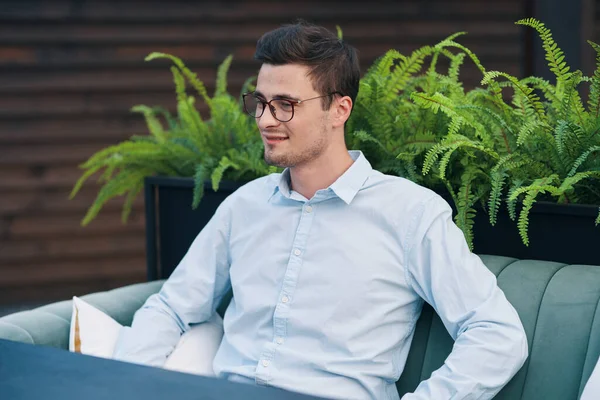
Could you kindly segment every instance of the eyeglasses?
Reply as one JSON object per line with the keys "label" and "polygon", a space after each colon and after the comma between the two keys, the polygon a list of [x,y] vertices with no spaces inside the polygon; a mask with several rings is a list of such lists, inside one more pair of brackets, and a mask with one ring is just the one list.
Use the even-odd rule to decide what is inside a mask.
{"label": "eyeglasses", "polygon": [[266,101],[256,96],[254,92],[243,94],[242,99],[243,98],[244,111],[251,116],[255,118],[259,118],[262,116],[267,105],[273,117],[280,122],[288,122],[294,117],[294,106],[301,103],[312,100],[327,97],[338,93],[337,92],[302,100],[274,99]]}

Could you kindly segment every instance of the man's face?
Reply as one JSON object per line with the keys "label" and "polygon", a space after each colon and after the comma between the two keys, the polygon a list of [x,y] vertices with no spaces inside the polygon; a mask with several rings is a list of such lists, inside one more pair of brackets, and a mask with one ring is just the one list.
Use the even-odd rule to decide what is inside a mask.
{"label": "man's face", "polygon": [[[322,156],[329,148],[331,128],[329,123],[329,111],[322,110],[322,99],[316,99],[294,105],[294,116],[289,122],[281,122],[274,118],[267,106],[262,116],[258,118],[257,122],[265,148],[264,158],[268,164],[283,167],[292,167],[306,165]],[[296,64],[290,64],[278,66],[263,64],[258,75],[256,89],[256,95],[264,101],[275,99],[303,100],[323,95],[315,91],[308,76],[309,68],[305,66]]]}

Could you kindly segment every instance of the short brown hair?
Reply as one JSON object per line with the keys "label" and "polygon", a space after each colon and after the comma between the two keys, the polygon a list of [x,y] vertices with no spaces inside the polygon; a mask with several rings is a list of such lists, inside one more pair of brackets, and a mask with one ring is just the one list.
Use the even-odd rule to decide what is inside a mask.
{"label": "short brown hair", "polygon": [[[360,72],[357,50],[342,40],[326,28],[308,23],[304,21],[299,21],[293,24],[288,24],[264,34],[258,41],[254,58],[263,63],[274,65],[297,64],[305,65],[311,68],[309,75],[312,79],[313,86],[316,91],[323,95],[335,93],[350,97],[354,103],[359,90]],[[324,109],[329,109],[332,102],[332,97],[325,97],[322,104]]]}

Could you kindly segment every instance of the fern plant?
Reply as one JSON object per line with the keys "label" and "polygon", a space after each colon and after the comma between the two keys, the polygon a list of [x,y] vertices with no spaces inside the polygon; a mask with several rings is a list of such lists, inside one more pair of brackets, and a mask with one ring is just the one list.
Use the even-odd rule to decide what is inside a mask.
{"label": "fern plant", "polygon": [[[537,77],[518,78],[499,71],[484,72],[482,83],[487,90],[474,90],[464,103],[458,104],[449,100],[440,92],[430,96],[414,95],[413,99],[423,107],[441,111],[452,119],[447,137],[429,150],[424,165],[423,174],[434,166],[438,167],[440,177],[444,179],[446,170],[462,165],[462,178],[473,176],[473,169],[478,169],[481,180],[477,185],[479,193],[488,199],[486,204],[491,224],[495,224],[499,209],[504,199],[513,220],[517,218],[517,205],[522,204],[518,219],[519,233],[525,246],[529,244],[528,229],[530,210],[537,199],[564,203],[600,204],[600,47],[593,42],[589,42],[597,53],[597,69],[592,77],[584,77],[581,71],[571,71],[564,59],[564,54],[553,40],[550,30],[537,20],[530,18],[515,23],[536,29],[541,38],[549,67],[556,77],[556,83],[551,83]],[[583,82],[591,82],[589,98],[585,106],[577,89]],[[506,102],[502,92],[505,88],[511,90],[510,103]],[[471,203],[459,204],[459,213],[467,214],[472,211],[463,208]],[[464,162],[463,154],[477,155],[468,163]],[[594,223],[600,224],[600,213]]]}
{"label": "fern plant", "polygon": [[[172,55],[161,53],[151,53],[145,60],[166,59],[172,61],[171,71],[173,76],[177,101],[177,113],[174,117],[169,111],[161,107],[151,107],[144,105],[133,106],[132,110],[144,116],[150,134],[143,136],[134,136],[123,142],[98,151],[79,167],[84,171],[71,192],[71,198],[75,196],[87,180],[94,175],[98,175],[98,181],[102,186],[82,221],[82,225],[86,225],[94,219],[108,200],[118,196],[126,196],[122,214],[123,223],[128,219],[134,199],[143,188],[145,176],[162,175],[194,178],[195,182],[192,208],[197,208],[203,195],[205,181],[211,179],[213,190],[217,190],[221,180],[247,181],[276,171],[275,167],[268,166],[263,159],[263,146],[254,120],[244,113],[240,100],[227,93],[227,75],[233,56],[228,56],[218,68],[214,95],[210,97],[204,84],[180,59]],[[210,110],[210,119],[203,120],[196,106],[196,98],[187,93],[188,86],[194,89]],[[243,85],[242,92],[252,86],[252,78]]]}
{"label": "fern plant", "polygon": [[[481,145],[470,139],[471,133],[466,136],[458,133],[468,128],[490,145],[494,140],[503,141],[487,134],[487,126],[473,117],[472,112],[484,114],[490,119],[497,117],[488,108],[488,102],[496,101],[500,90],[495,86],[465,91],[459,76],[461,66],[467,58],[485,74],[484,69],[479,60],[470,50],[455,41],[464,32],[457,32],[434,46],[423,46],[407,56],[391,49],[373,64],[360,82],[360,89],[354,111],[348,123],[346,142],[352,147],[361,148],[376,170],[408,178],[415,182],[438,191],[449,193],[458,211],[455,220],[464,233],[468,243],[472,244],[472,229],[476,203],[482,200],[485,193],[486,171],[481,165],[473,162]],[[464,152],[457,162],[449,163],[451,154],[445,146],[455,149],[471,147],[470,151]],[[494,151],[487,156],[493,159],[499,157]],[[437,156],[442,156],[441,164],[435,163]],[[447,69],[442,67],[442,59],[447,65]]]}

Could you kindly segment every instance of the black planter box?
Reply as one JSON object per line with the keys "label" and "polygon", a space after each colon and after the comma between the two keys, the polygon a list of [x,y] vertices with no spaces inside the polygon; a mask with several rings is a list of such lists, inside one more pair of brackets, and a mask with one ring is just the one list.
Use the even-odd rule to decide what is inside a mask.
{"label": "black planter box", "polygon": [[146,177],[145,182],[146,243],[147,271],[147,279],[152,280],[168,278],[183,257],[198,234],[211,218],[222,201],[242,185],[241,183],[222,181],[217,192],[213,190],[209,182],[205,183],[204,196],[197,209],[192,209],[192,205],[194,181],[190,178],[160,177]]}
{"label": "black planter box", "polygon": [[495,226],[490,225],[488,214],[478,209],[474,227],[474,252],[481,254],[487,254],[507,256],[522,259],[534,259],[560,262],[570,264],[581,264],[600,265],[600,225],[596,226],[595,222],[600,206],[571,204],[567,205],[544,202],[536,202],[530,211],[528,232],[529,246],[524,245],[519,234],[517,221],[511,221],[504,204],[500,211]]}
{"label": "black planter box", "polygon": [[[530,244],[526,247],[520,238],[516,221],[511,221],[504,205],[500,211],[495,226],[491,225],[487,214],[479,210],[475,219],[474,232],[474,251],[478,254],[500,255],[522,259],[534,259],[576,264],[600,265],[600,227],[594,224],[599,207],[590,205],[561,205],[552,203],[536,202],[531,210],[528,235]],[[147,275],[148,280],[162,279],[168,277],[186,253],[196,236],[211,218],[219,205],[224,199],[240,187],[242,183],[222,181],[218,191],[214,192],[208,181],[205,185],[205,195],[196,211],[192,209],[193,178],[148,177],[145,181]]]}

